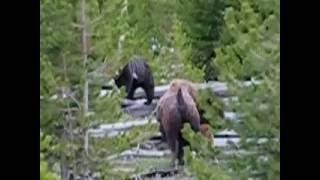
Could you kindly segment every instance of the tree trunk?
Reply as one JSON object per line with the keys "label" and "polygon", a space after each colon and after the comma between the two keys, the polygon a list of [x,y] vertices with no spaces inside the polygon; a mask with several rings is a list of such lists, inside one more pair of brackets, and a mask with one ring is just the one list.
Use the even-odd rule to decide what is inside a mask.
{"label": "tree trunk", "polygon": [[85,8],[86,3],[85,0],[81,0],[81,16],[82,34],[82,51],[84,70],[84,86],[83,103],[83,111],[85,115],[87,114],[88,110],[88,98],[89,90],[87,76],[87,69],[86,64],[87,66],[88,53],[88,49],[89,49],[87,39],[88,38],[87,33],[86,14],[86,6]]}

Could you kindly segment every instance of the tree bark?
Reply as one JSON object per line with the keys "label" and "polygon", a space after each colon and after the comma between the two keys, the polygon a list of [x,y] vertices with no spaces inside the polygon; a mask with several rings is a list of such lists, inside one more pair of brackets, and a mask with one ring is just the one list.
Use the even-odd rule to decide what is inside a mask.
{"label": "tree bark", "polygon": [[87,76],[87,68],[88,52],[89,47],[88,46],[87,37],[88,39],[87,33],[86,14],[86,4],[85,0],[81,0],[81,17],[82,35],[82,54],[83,58],[84,74],[84,85],[83,106],[83,111],[85,115],[87,114],[88,110],[88,100],[89,88]]}

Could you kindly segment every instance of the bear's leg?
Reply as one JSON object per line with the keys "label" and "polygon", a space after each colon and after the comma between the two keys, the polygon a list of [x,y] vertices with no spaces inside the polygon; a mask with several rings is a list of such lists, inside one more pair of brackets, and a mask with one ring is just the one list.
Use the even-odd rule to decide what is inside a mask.
{"label": "bear's leg", "polygon": [[150,105],[151,104],[154,97],[154,86],[143,86],[143,88],[146,94],[147,100],[144,104],[146,105]]}
{"label": "bear's leg", "polygon": [[160,127],[159,127],[161,135],[161,140],[162,142],[166,142],[166,138],[165,133],[163,127],[163,126],[160,121]]}
{"label": "bear's leg", "polygon": [[178,166],[179,165],[184,165],[184,158],[183,160],[184,154],[183,147],[183,143],[180,141],[177,146],[178,146],[177,151]]}
{"label": "bear's leg", "polygon": [[178,153],[177,149],[178,145],[177,147],[177,140],[175,136],[171,134],[169,134],[167,135],[168,139],[167,138],[168,145],[172,153],[172,157],[170,165],[174,167],[175,167],[177,156],[177,151]]}
{"label": "bear's leg", "polygon": [[133,98],[136,87],[134,85],[132,79],[127,86],[127,94],[128,92],[127,98],[130,99],[135,99]]}

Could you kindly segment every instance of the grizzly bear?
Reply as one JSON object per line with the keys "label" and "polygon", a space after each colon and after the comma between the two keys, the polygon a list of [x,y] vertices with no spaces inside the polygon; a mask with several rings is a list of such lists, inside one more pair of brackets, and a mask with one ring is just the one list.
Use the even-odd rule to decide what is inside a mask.
{"label": "grizzly bear", "polygon": [[192,129],[196,132],[198,132],[200,128],[200,118],[196,103],[194,100],[195,94],[190,93],[192,92],[191,83],[185,83],[188,81],[174,80],[165,94],[160,98],[157,111],[157,119],[160,123],[160,129],[162,132],[164,140],[165,139],[173,153],[173,163],[177,158],[178,164],[183,165],[183,146],[188,145],[187,141],[183,139],[181,132],[184,123],[190,123]]}
{"label": "grizzly bear", "polygon": [[[194,84],[191,82],[187,80],[181,79],[174,79],[170,84],[170,90],[166,91],[166,93],[161,97],[159,102],[158,105],[159,107],[159,105],[164,98],[165,100],[167,96],[171,96],[172,93],[177,91],[179,87],[187,89],[193,100],[196,104],[196,106],[200,116],[200,124],[207,123],[210,121],[204,117],[204,115],[205,111],[202,109],[197,101],[198,92]],[[166,142],[165,134],[162,126],[160,126],[160,128],[161,138],[162,142]],[[161,119],[157,118],[158,122],[160,122],[160,120]]]}
{"label": "grizzly bear", "polygon": [[127,98],[129,99],[133,99],[134,93],[137,88],[141,87],[144,91],[146,93],[147,101],[144,103],[147,105],[151,104],[154,97],[154,80],[153,75],[149,66],[146,62],[146,60],[138,57],[133,57],[129,62],[120,72],[119,75],[114,78],[115,82],[115,84],[119,87],[125,86],[127,94]]}
{"label": "grizzly bear", "polygon": [[[204,123],[209,123],[209,119],[208,119],[204,117],[205,111],[200,105],[197,98],[198,98],[198,92],[194,84],[191,82],[187,80],[181,79],[174,79],[170,84],[176,91],[177,89],[177,87],[183,87],[187,89],[187,90],[190,94],[194,102],[195,102],[200,115],[201,124]],[[208,104],[212,105],[211,99],[207,99]],[[223,111],[219,111],[219,115],[222,116],[223,116]],[[166,94],[165,92],[164,97]]]}
{"label": "grizzly bear", "polygon": [[[160,99],[154,112],[158,112],[159,108],[159,105],[163,103],[161,102],[166,99],[170,96],[171,96],[175,93],[177,93],[177,92],[180,87],[183,88],[187,89],[193,100],[194,101],[196,102],[197,92],[197,91],[193,83],[187,80],[181,79],[176,79],[172,80],[169,86],[169,88]],[[156,115],[157,119],[160,124],[160,130],[159,128],[161,135],[161,140],[162,142],[166,142],[165,134],[163,128],[163,127],[160,122],[160,118],[158,117],[159,113],[156,113]]]}

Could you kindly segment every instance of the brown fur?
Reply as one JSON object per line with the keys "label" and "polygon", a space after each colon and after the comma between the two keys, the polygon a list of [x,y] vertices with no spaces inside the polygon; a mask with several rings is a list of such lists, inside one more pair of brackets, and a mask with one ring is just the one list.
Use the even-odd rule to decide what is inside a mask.
{"label": "brown fur", "polygon": [[201,124],[200,127],[200,131],[201,135],[202,135],[208,139],[209,141],[213,143],[213,139],[214,137],[212,133],[211,128],[209,124]]}
{"label": "brown fur", "polygon": [[179,164],[183,164],[183,146],[188,143],[182,138],[181,131],[183,127],[183,123],[190,123],[192,128],[196,132],[198,132],[200,127],[200,117],[195,99],[196,97],[196,93],[195,89],[192,84],[188,81],[184,80],[173,80],[171,83],[169,88],[165,94],[159,99],[157,118],[160,123],[160,128],[170,148],[173,153],[174,160],[178,158]]}
{"label": "brown fur", "polygon": [[[191,96],[193,100],[196,104],[197,109],[199,113],[200,117],[201,124],[204,123],[208,123],[208,120],[202,115],[206,112],[202,109],[201,109],[199,104],[197,100],[198,94],[198,92],[194,84],[190,81],[182,79],[175,79],[171,81],[169,88],[165,93],[160,99],[157,105],[162,104],[162,101],[173,95],[175,92],[176,94],[179,88],[183,88],[187,90]],[[160,131],[162,135],[162,141],[166,141],[165,135],[163,131],[164,131],[162,126],[160,126]],[[158,118],[157,119],[160,123],[160,119]]]}
{"label": "brown fur", "polygon": [[182,88],[188,91],[196,105],[198,108],[197,97],[197,91],[193,83],[187,80],[179,79],[175,79],[171,81],[169,88],[160,99],[158,103],[158,107],[157,107],[158,109],[160,104],[161,105],[163,101],[167,99],[172,96],[175,96],[180,88]]}
{"label": "brown fur", "polygon": [[[175,79],[171,81],[169,89],[171,90],[169,91],[169,90],[162,96],[167,96],[171,91],[176,92],[177,92],[179,88],[183,88],[187,89],[187,90],[191,96],[193,100],[196,104],[197,109],[198,109],[201,121],[201,125],[203,123],[208,123],[209,120],[204,117],[204,113],[205,113],[204,109],[201,108],[199,103],[198,100],[198,91],[196,87],[195,88],[195,84],[190,81],[182,79]],[[169,93],[167,94],[168,91]]]}
{"label": "brown fur", "polygon": [[172,91],[177,92],[179,88],[181,88],[187,90],[189,94],[190,94],[192,98],[195,103],[197,102],[197,98],[198,94],[197,90],[194,84],[190,81],[182,79],[176,79],[172,80],[170,84],[170,89],[169,87],[170,91]]}

